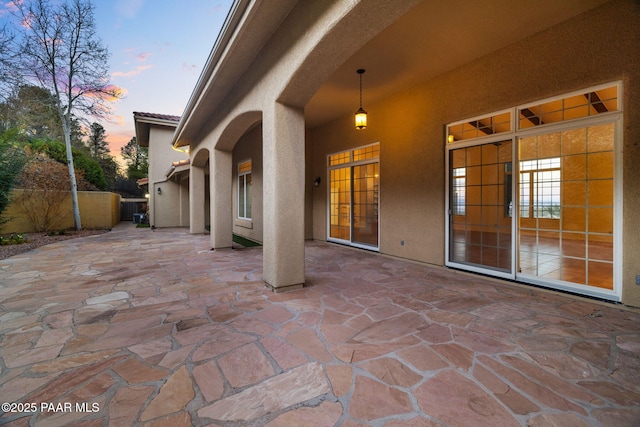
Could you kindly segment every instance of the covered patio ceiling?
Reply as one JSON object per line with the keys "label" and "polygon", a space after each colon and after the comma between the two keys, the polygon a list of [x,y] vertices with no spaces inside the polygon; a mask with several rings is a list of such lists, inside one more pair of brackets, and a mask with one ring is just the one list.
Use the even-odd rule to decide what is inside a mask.
{"label": "covered patio ceiling", "polygon": [[461,0],[435,1],[425,0],[367,43],[341,66],[334,73],[320,88],[305,107],[306,126],[312,128],[346,115],[353,114],[358,107],[359,99],[358,91],[359,87],[357,69],[362,68],[367,71],[363,76],[363,103],[365,107],[400,91],[407,89],[550,27],[607,2],[609,0],[538,0],[534,2],[515,2],[511,0],[485,0],[481,1]]}

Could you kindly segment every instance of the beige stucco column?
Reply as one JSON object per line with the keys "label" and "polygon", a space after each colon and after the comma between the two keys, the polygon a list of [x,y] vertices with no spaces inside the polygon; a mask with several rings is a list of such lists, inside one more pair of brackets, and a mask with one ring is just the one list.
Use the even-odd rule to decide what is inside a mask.
{"label": "beige stucco column", "polygon": [[203,167],[193,166],[190,167],[189,182],[189,219],[190,233],[195,234],[201,234],[205,232],[205,171]]}
{"label": "beige stucco column", "polygon": [[233,237],[232,200],[232,152],[215,149],[211,151],[210,164],[210,240],[213,249],[230,248],[232,245]]}
{"label": "beige stucco column", "polygon": [[304,198],[305,162],[305,135],[303,110],[275,103],[270,111],[263,111],[263,218],[264,222],[263,241],[263,279],[270,286],[279,291],[303,286],[304,281]]}
{"label": "beige stucco column", "polygon": [[180,182],[180,226],[190,226],[191,222],[190,214],[191,208],[190,204],[191,204],[189,196],[189,185],[183,182]]}

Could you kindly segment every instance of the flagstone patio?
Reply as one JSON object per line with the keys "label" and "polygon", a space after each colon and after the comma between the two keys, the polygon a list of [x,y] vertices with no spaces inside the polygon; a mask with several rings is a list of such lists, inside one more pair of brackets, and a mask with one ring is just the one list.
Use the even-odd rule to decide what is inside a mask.
{"label": "flagstone patio", "polygon": [[208,236],[190,235],[186,229],[138,229],[123,223],[107,234],[61,242],[0,261],[0,400],[3,404],[0,424],[15,426],[346,426],[640,426],[640,314],[638,310],[396,259],[321,242],[306,243],[306,288],[282,294],[273,293],[261,282],[262,254],[261,248],[209,251]]}

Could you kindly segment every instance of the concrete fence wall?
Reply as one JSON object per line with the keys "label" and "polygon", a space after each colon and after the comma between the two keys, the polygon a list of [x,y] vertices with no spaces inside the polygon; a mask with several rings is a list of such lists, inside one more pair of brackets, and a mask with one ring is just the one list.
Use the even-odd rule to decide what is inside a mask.
{"label": "concrete fence wall", "polygon": [[[74,227],[71,197],[71,192],[55,192],[38,190],[34,191],[17,189],[12,192],[9,206],[2,215],[3,219],[10,220],[0,228],[0,233],[26,233],[38,231],[38,224],[48,224],[45,231],[56,231]],[[120,222],[120,195],[108,192],[98,192],[78,191],[78,197],[82,227],[86,229],[100,229],[111,228]]]}

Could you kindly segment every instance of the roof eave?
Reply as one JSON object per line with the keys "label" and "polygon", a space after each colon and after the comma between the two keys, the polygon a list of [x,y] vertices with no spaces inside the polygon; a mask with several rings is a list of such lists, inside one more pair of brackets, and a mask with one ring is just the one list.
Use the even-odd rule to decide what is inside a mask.
{"label": "roof eave", "polygon": [[185,129],[190,123],[194,111],[206,92],[206,89],[210,84],[215,71],[229,44],[235,34],[248,6],[252,3],[252,0],[235,0],[231,7],[219,34],[209,55],[204,68],[188,101],[184,111],[174,133],[171,144],[175,147],[188,146],[190,142],[182,138]]}

